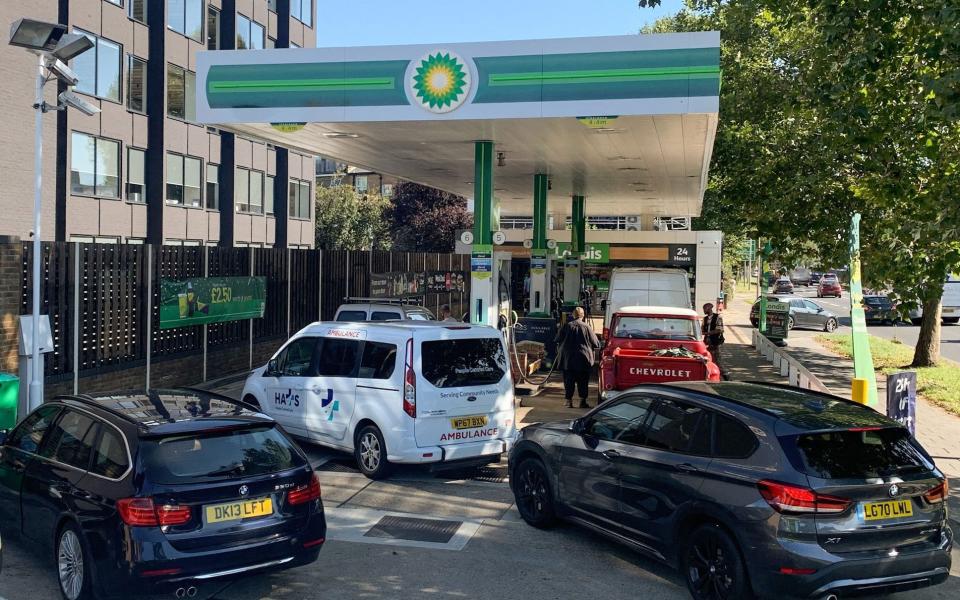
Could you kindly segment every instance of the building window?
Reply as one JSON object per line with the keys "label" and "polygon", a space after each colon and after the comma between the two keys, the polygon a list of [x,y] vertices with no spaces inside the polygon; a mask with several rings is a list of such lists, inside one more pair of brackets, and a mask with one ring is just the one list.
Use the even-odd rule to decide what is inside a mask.
{"label": "building window", "polygon": [[271,37],[267,37],[266,44],[266,48],[269,49],[274,49],[276,46],[276,41],[275,39]]}
{"label": "building window", "polygon": [[207,46],[208,50],[216,50],[220,48],[220,33],[219,29],[220,19],[220,11],[212,5],[208,6],[207,21]]}
{"label": "building window", "polygon": [[361,193],[366,193],[368,189],[368,177],[365,175],[359,175],[355,177],[354,186],[357,191]]}
{"label": "building window", "polygon": [[313,0],[290,0],[291,16],[300,21],[309,27],[312,27],[313,17]]}
{"label": "building window", "polygon": [[204,0],[167,0],[168,28],[202,43],[203,39]]}
{"label": "building window", "polygon": [[145,194],[145,151],[138,149],[128,148],[127,161],[127,170],[126,199],[131,202],[142,203],[146,201]]}
{"label": "building window", "polygon": [[202,163],[201,159],[172,153],[167,153],[166,199],[168,203],[196,207],[202,207],[202,185],[201,181]]}
{"label": "building window", "polygon": [[120,198],[120,142],[100,138],[73,131],[71,153],[71,193],[77,195],[116,198]]}
{"label": "building window", "polygon": [[146,107],[145,103],[146,71],[147,62],[132,55],[128,55],[128,87],[127,106],[129,110],[140,113],[144,113]]}
{"label": "building window", "polygon": [[206,171],[206,208],[216,210],[219,208],[219,165],[208,164]]}
{"label": "building window", "polygon": [[235,196],[237,212],[263,214],[264,204],[264,182],[265,176],[263,172],[240,167],[235,168]]}
{"label": "building window", "polygon": [[118,6],[122,6],[122,0],[106,0],[106,1],[116,5]]}
{"label": "building window", "polygon": [[268,0],[268,9],[276,14],[277,10],[277,0]]}
{"label": "building window", "polygon": [[130,18],[145,24],[147,23],[147,0],[127,0],[127,13]]}
{"label": "building window", "polygon": [[167,114],[172,117],[186,120],[191,122],[196,120],[196,77],[195,73],[168,62],[167,83]]}
{"label": "building window", "polygon": [[237,18],[236,45],[236,49],[240,50],[245,49],[264,49],[265,37],[265,30],[264,26],[238,13]]}
{"label": "building window", "polygon": [[291,218],[310,219],[310,184],[304,181],[292,180],[289,185],[289,215]]}
{"label": "building window", "polygon": [[388,199],[393,196],[393,192],[394,186],[391,184],[383,184],[382,189],[382,194],[383,198]]}
{"label": "building window", "polygon": [[274,195],[275,177],[267,175],[264,190],[264,207],[265,213],[270,215],[274,214]]}
{"label": "building window", "polygon": [[79,80],[74,89],[79,92],[120,103],[121,70],[121,48],[118,44],[82,31],[74,31],[86,36],[95,44],[90,50],[74,58],[71,66],[77,75]]}
{"label": "building window", "polygon": [[95,236],[71,235],[69,241],[72,242],[86,243],[107,244],[116,244],[120,242],[119,237],[107,236]]}
{"label": "building window", "polygon": [[145,244],[145,239],[143,238],[135,238],[129,237],[125,239],[125,242],[130,245],[141,245]]}

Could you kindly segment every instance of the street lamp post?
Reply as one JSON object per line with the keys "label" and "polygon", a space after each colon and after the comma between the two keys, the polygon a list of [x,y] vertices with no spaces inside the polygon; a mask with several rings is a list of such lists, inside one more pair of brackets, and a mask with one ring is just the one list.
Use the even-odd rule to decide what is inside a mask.
{"label": "street lamp post", "polygon": [[8,44],[25,48],[38,55],[38,67],[35,89],[35,104],[34,195],[34,219],[32,253],[32,284],[31,349],[32,359],[28,410],[33,410],[43,402],[43,383],[39,366],[41,358],[40,311],[41,222],[42,208],[42,120],[45,113],[51,110],[65,110],[69,105],[88,115],[96,114],[101,110],[70,91],[59,94],[57,105],[46,104],[44,96],[44,86],[54,78],[71,86],[78,84],[79,78],[67,65],[68,61],[92,47],[92,41],[82,34],[67,34],[67,26],[24,18],[12,23]]}

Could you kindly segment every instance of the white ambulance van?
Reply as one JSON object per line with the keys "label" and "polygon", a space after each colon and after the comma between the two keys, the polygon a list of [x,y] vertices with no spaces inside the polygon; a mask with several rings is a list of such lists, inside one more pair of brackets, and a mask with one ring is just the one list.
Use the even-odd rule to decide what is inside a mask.
{"label": "white ambulance van", "polygon": [[292,435],[317,444],[353,453],[361,472],[373,479],[387,475],[391,463],[430,464],[436,469],[487,464],[498,461],[511,445],[516,429],[513,387],[506,347],[500,332],[492,328],[458,323],[399,321],[395,322],[315,323],[301,330],[282,347],[266,365],[253,371],[245,383],[242,397],[278,421]]}

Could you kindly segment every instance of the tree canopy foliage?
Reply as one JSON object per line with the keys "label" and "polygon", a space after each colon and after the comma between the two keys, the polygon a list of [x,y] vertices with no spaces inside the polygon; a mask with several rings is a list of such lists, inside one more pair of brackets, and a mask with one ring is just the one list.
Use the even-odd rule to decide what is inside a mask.
{"label": "tree canopy foliage", "polygon": [[[720,102],[720,120],[703,213],[696,226],[772,238],[779,260],[789,264],[814,249],[821,264],[837,266],[847,263],[847,230],[852,212],[862,212],[861,242],[865,284],[889,289],[906,304],[920,302],[926,309],[914,363],[921,366],[937,361],[939,344],[939,303],[946,273],[960,271],[960,93],[960,6],[936,0],[901,2],[894,0],[688,0],[684,11],[646,28],[645,32],[720,30],[723,83]],[[640,0],[641,7],[660,3]]]}
{"label": "tree canopy foliage", "polygon": [[472,224],[472,215],[468,213],[466,200],[462,197],[414,183],[405,182],[396,186],[392,197],[389,218],[392,224],[392,232],[395,250],[422,252],[452,252],[455,246],[455,234],[457,230],[470,228]]}
{"label": "tree canopy foliage", "polygon": [[316,247],[322,249],[375,250],[390,250],[392,243],[389,226],[386,216],[391,204],[378,194],[360,194],[352,185],[339,185],[330,187],[317,186],[316,195]]}

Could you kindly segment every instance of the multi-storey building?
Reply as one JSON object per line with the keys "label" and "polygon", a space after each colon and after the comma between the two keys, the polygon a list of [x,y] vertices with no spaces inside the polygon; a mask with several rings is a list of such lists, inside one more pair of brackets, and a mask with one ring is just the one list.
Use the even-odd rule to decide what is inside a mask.
{"label": "multi-storey building", "polygon": [[[198,52],[208,49],[231,50],[316,46],[315,0],[9,0],[0,2],[0,23],[7,25],[22,16],[60,23],[91,38],[95,47],[70,62],[80,81],[75,90],[102,110],[89,118],[76,110],[48,113],[44,118],[43,239],[108,242],[313,247],[315,158],[196,123],[195,74]],[[0,100],[5,106],[0,138],[5,142],[0,157],[0,233],[28,238],[32,230],[33,184],[33,88],[37,59],[21,49],[4,45],[0,51]],[[50,84],[48,103],[55,101],[56,85]]]}

